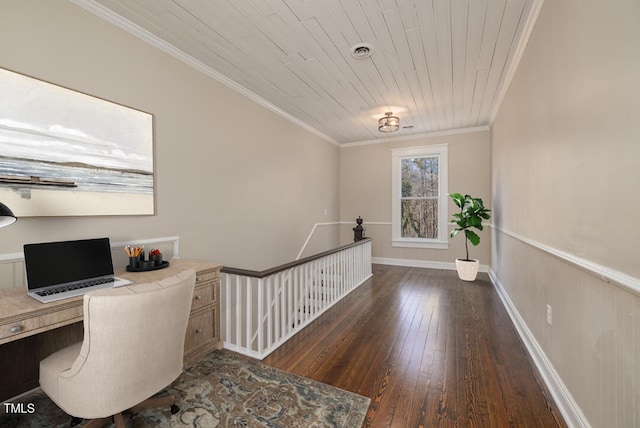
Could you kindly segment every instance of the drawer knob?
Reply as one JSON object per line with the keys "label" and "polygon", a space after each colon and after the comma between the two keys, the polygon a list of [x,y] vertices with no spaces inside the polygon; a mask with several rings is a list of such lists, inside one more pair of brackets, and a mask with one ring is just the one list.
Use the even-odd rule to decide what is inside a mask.
{"label": "drawer knob", "polygon": [[22,326],[18,325],[15,325],[10,328],[10,333],[14,334],[18,333],[22,331]]}
{"label": "drawer knob", "polygon": [[201,333],[202,331],[203,330],[199,328],[194,331],[197,333]]}
{"label": "drawer knob", "polygon": [[196,295],[195,298],[195,300],[201,300],[202,296],[201,298],[201,295]]}

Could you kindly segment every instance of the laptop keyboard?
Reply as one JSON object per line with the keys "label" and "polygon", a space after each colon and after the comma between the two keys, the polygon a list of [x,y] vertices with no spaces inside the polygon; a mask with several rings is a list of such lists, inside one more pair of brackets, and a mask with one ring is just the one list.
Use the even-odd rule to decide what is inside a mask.
{"label": "laptop keyboard", "polygon": [[36,292],[37,295],[42,296],[48,296],[70,291],[81,289],[94,286],[101,285],[114,282],[116,280],[113,278],[101,278],[103,279],[92,280],[76,283],[69,285],[59,287],[52,289]]}

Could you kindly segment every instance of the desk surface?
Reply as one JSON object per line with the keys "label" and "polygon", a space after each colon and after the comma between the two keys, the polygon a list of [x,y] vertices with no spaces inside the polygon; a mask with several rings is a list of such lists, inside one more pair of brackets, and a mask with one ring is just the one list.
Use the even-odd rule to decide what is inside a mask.
{"label": "desk surface", "polygon": [[[5,343],[55,328],[77,322],[82,320],[83,314],[83,295],[44,304],[28,296],[24,288],[13,288],[11,289],[0,290],[0,344]],[[205,261],[176,259],[170,261],[170,266],[166,268],[147,272],[135,272],[117,271],[115,275],[131,280],[135,283],[143,283],[156,281],[176,274],[186,269],[192,269],[199,273],[219,269],[222,265],[213,262]]]}

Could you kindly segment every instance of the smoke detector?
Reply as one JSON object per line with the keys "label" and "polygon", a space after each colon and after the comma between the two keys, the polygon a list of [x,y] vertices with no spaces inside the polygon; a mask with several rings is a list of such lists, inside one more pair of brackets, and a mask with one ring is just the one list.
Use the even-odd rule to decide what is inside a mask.
{"label": "smoke detector", "polygon": [[351,46],[351,54],[354,58],[359,59],[364,59],[370,57],[373,52],[374,48],[372,44],[366,43],[359,43]]}

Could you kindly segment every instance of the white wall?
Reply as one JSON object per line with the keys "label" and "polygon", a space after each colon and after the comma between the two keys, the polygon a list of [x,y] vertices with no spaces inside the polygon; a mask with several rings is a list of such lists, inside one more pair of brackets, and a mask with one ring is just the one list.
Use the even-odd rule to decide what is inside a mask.
{"label": "white wall", "polygon": [[167,236],[180,236],[180,257],[212,260],[231,266],[260,270],[295,259],[315,223],[338,221],[338,180],[339,148],[265,109],[243,96],[79,7],[62,0],[3,0],[0,13],[0,67],[8,69],[151,113],[155,123],[156,215],[135,217],[21,218],[16,224],[1,230],[0,254],[20,252],[24,243],[101,236],[109,236],[113,242]]}
{"label": "white wall", "polygon": [[[497,277],[522,320],[575,401],[566,405],[574,410],[578,423],[588,423],[595,427],[640,427],[640,263],[637,255],[640,205],[637,194],[640,172],[640,2],[633,0],[565,0],[545,2],[517,72],[492,128],[492,186],[495,232],[492,265]],[[546,304],[552,305],[553,325],[546,323]]]}

